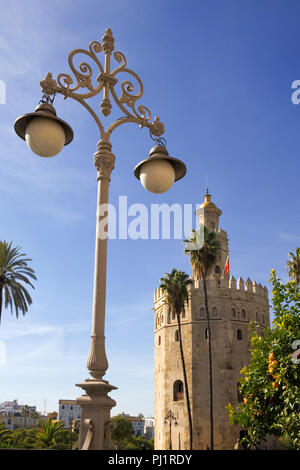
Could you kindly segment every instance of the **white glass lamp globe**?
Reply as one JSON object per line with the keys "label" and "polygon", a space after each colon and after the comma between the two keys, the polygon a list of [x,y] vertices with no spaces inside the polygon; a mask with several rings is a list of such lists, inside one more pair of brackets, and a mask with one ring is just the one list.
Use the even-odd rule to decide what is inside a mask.
{"label": "white glass lamp globe", "polygon": [[175,171],[172,165],[167,160],[161,159],[155,159],[151,160],[151,159],[143,164],[141,168],[139,177],[142,184],[144,188],[153,193],[163,193],[170,189],[173,184],[175,180]]}
{"label": "white glass lamp globe", "polygon": [[51,118],[36,116],[27,125],[25,133],[25,139],[28,146],[34,153],[42,157],[51,157],[57,155],[61,151],[65,144],[65,133],[63,127],[54,119],[49,119]]}

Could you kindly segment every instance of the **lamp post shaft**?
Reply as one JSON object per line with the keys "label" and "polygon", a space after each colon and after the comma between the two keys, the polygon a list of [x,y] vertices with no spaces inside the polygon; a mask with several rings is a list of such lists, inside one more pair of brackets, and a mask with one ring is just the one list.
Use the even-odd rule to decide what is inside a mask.
{"label": "lamp post shaft", "polygon": [[97,223],[95,253],[94,290],[92,320],[92,331],[90,353],[87,363],[87,367],[92,377],[84,382],[76,385],[85,390],[86,394],[75,400],[81,407],[81,421],[79,449],[109,449],[111,445],[109,433],[109,428],[110,410],[117,403],[106,394],[116,388],[102,378],[108,367],[108,363],[105,351],[105,339],[104,335],[105,319],[106,279],[107,241],[107,236],[103,233],[99,233],[99,224],[107,208],[110,177],[111,172],[114,167],[115,156],[111,153],[111,143],[100,141],[97,146],[98,148],[94,156],[94,162],[97,169],[98,192],[97,205]]}
{"label": "lamp post shaft", "polygon": [[110,176],[111,172],[114,167],[115,156],[111,153],[111,143],[99,141],[98,145],[98,149],[94,156],[94,160],[97,171],[98,190],[97,207],[97,222],[95,250],[94,287],[93,299],[92,322],[92,330],[90,354],[87,363],[87,367],[92,377],[96,379],[102,379],[108,367],[108,364],[105,351],[105,338],[104,334],[105,322],[106,282],[107,248],[107,233],[102,232],[99,228],[102,217],[107,217],[106,208],[107,210]]}

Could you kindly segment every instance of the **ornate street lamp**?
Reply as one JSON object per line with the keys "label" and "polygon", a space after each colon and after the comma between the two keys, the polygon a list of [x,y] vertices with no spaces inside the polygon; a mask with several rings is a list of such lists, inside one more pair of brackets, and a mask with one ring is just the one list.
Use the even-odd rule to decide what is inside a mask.
{"label": "ornate street lamp", "polygon": [[[114,39],[110,29],[106,29],[102,42],[94,41],[90,43],[88,50],[80,49],[73,50],[69,55],[68,62],[75,79],[70,74],[60,73],[55,80],[50,72],[40,83],[44,97],[34,112],[20,116],[15,123],[15,131],[28,145],[33,152],[43,157],[51,157],[59,153],[65,145],[69,144],[73,138],[73,132],[70,126],[56,115],[53,103],[56,93],[75,100],[86,108],[95,120],[101,136],[93,159],[97,170],[98,192],[97,209],[97,225],[100,219],[100,205],[108,203],[108,195],[110,176],[115,164],[115,156],[111,151],[112,147],[110,140],[111,133],[122,124],[132,122],[148,128],[151,136],[157,144],[150,152],[149,158],[145,159],[136,166],[134,173],[146,189],[155,193],[162,193],[168,190],[174,182],[185,176],[186,168],[183,162],[168,155],[164,139],[160,138],[164,131],[164,125],[157,116],[151,123],[151,111],[143,105],[137,106],[137,101],[143,96],[143,85],[137,74],[128,68],[124,54],[117,51],[113,53],[113,57],[119,65],[111,72],[111,58],[114,48]],[[76,385],[84,390],[85,394],[76,400],[81,407],[80,449],[108,449],[110,445],[109,428],[110,410],[117,403],[106,394],[117,388],[102,379],[108,367],[105,349],[104,327],[105,321],[106,278],[107,237],[96,237],[91,346],[87,367],[92,378]],[[100,107],[101,113],[105,116],[109,115],[112,107],[110,95],[124,115],[112,123],[105,130],[98,115],[86,101],[98,95],[103,90],[103,97]],[[128,80],[121,82],[121,96],[118,97],[115,87],[119,72],[130,74],[139,85],[138,91],[134,94],[135,86]],[[77,54],[85,55],[100,70],[93,82],[93,68],[88,62],[81,62],[77,68],[73,60]],[[103,51],[105,56],[104,68],[101,63],[98,56]]]}
{"label": "ornate street lamp", "polygon": [[168,424],[169,421],[170,442],[169,440],[169,450],[172,450],[172,424],[176,425],[178,424],[176,418],[176,417],[172,411],[170,409],[164,419],[164,424]]}

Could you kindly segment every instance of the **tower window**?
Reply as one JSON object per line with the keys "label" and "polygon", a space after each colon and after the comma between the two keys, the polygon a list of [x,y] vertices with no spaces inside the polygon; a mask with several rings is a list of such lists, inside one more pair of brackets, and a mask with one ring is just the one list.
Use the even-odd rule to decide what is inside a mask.
{"label": "tower window", "polygon": [[220,266],[218,265],[216,265],[215,268],[215,272],[216,274],[220,274],[221,272]]}
{"label": "tower window", "polygon": [[201,307],[200,310],[200,317],[204,317],[205,315],[205,311],[204,307]]}
{"label": "tower window", "polygon": [[246,319],[246,313],[245,309],[242,309],[241,311],[241,315],[242,319]]}
{"label": "tower window", "polygon": [[159,336],[158,339],[158,345],[161,345],[161,336]]}
{"label": "tower window", "polygon": [[207,328],[205,330],[205,339],[208,339],[209,337],[209,332]]}
{"label": "tower window", "polygon": [[237,332],[237,338],[238,340],[242,340],[243,338],[243,333],[241,329],[238,329]]}
{"label": "tower window", "polygon": [[232,317],[234,317],[235,319],[236,315],[236,310],[237,309],[233,308],[231,310]]}
{"label": "tower window", "polygon": [[180,380],[178,380],[174,382],[173,387],[173,401],[180,401],[184,399],[184,393],[183,382]]}
{"label": "tower window", "polygon": [[177,329],[175,332],[175,341],[179,341],[179,333]]}
{"label": "tower window", "polygon": [[217,317],[217,307],[213,307],[212,310],[212,315],[213,317]]}

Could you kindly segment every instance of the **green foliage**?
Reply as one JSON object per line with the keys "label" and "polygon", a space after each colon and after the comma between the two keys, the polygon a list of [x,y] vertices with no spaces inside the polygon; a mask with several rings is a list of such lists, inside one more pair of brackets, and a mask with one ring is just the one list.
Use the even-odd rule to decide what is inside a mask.
{"label": "green foliage", "polygon": [[185,307],[185,303],[188,299],[187,285],[192,283],[187,274],[174,268],[170,273],[165,273],[165,277],[160,278],[160,288],[162,288],[166,295],[166,300],[170,309],[170,312],[179,315],[183,311]]}
{"label": "green foliage", "polygon": [[5,429],[5,434],[2,434],[0,429],[0,448],[4,448],[31,449],[36,448],[36,442],[38,430],[34,429],[26,429],[20,428],[12,431]]}
{"label": "green foliage", "polygon": [[127,441],[124,448],[126,450],[154,450],[154,443],[153,439],[149,440],[142,436],[137,436],[139,437],[131,436]]}
{"label": "green foliage", "polygon": [[256,446],[270,434],[280,437],[289,448],[300,449],[300,364],[293,364],[292,357],[293,350],[291,346],[294,341],[300,339],[300,294],[298,286],[293,280],[284,285],[276,276],[275,270],[272,270],[270,280],[273,284],[272,299],[274,315],[273,328],[266,330],[264,336],[259,336],[252,325],[251,348],[251,360],[249,366],[242,369],[239,390],[244,401],[235,409],[231,404],[227,406],[230,424],[238,424],[247,431],[247,436],[243,440],[247,447]]}
{"label": "green foliage", "polygon": [[8,446],[9,442],[10,434],[12,433],[7,429],[5,428],[3,423],[0,423],[0,448],[4,448]]}
{"label": "green foliage", "polygon": [[41,431],[38,431],[37,434],[36,444],[38,448],[58,448],[62,441],[62,435],[64,432],[64,424],[62,421],[58,422],[54,422],[50,417],[46,422],[42,420],[40,424],[41,426]]}
{"label": "green foliage", "polygon": [[290,258],[288,262],[286,264],[289,274],[289,278],[294,281],[295,281],[298,286],[299,286],[300,282],[300,248],[298,247],[297,247],[294,254],[291,252],[289,252],[289,256]]}
{"label": "green foliage", "polygon": [[111,431],[111,438],[117,449],[124,449],[129,438],[134,437],[134,431],[130,420],[123,416],[116,416],[111,419],[110,429]]}
{"label": "green foliage", "polygon": [[73,431],[72,435],[70,430],[64,428],[64,424],[61,422],[54,422],[50,419],[47,421],[41,421],[41,428],[26,429],[20,428],[12,431],[5,429],[2,423],[0,425],[0,448],[31,449],[70,449],[78,439],[78,433]]}
{"label": "green foliage", "polygon": [[24,286],[23,283],[34,288],[29,278],[37,280],[33,269],[28,266],[27,262],[31,260],[24,254],[20,253],[20,247],[18,246],[14,248],[12,246],[12,242],[8,243],[2,240],[0,243],[0,322],[3,303],[5,308],[10,307],[11,313],[12,313],[14,307],[17,319],[20,310],[24,316],[28,310],[28,306],[33,302],[27,290]]}
{"label": "green foliage", "polygon": [[192,230],[192,235],[190,239],[183,241],[186,243],[184,253],[190,255],[190,261],[192,265],[195,278],[199,279],[205,277],[209,269],[215,261],[217,253],[220,247],[220,245],[216,237],[216,231],[209,231],[208,227],[202,224],[197,231]]}

